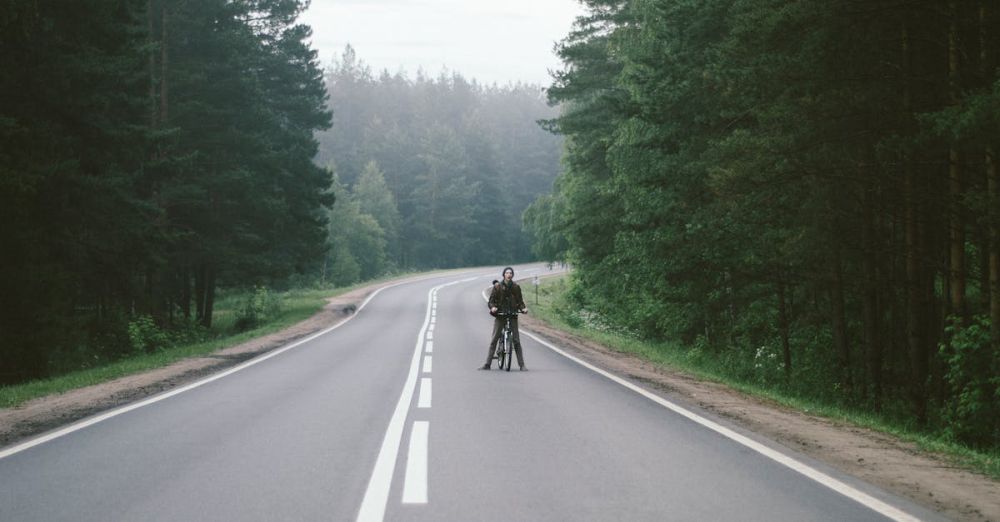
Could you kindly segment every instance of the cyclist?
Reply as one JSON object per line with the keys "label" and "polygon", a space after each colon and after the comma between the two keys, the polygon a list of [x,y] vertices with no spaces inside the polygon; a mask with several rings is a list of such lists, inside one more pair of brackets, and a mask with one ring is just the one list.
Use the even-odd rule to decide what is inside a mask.
{"label": "cyclist", "polygon": [[521,372],[527,370],[523,360],[518,327],[516,312],[526,313],[527,309],[524,303],[520,286],[513,281],[514,271],[512,267],[506,267],[503,271],[503,280],[493,286],[488,303],[491,315],[495,317],[492,337],[486,362],[480,369],[485,370],[490,370],[493,357],[506,319],[502,314],[516,314],[509,316],[514,347]]}

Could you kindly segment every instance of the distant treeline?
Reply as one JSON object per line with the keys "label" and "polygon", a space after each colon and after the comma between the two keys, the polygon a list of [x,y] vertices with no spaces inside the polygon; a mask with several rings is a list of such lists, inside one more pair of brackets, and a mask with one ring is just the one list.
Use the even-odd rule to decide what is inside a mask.
{"label": "distant treeline", "polygon": [[332,129],[318,134],[320,148],[317,162],[335,171],[340,181],[331,226],[332,247],[327,262],[319,269],[328,279],[345,283],[397,268],[427,268],[509,263],[532,258],[530,239],[522,231],[521,217],[525,208],[540,194],[549,192],[561,167],[562,139],[543,130],[535,122],[554,117],[558,111],[548,106],[542,87],[530,85],[483,86],[456,73],[442,73],[434,79],[420,72],[412,79],[401,73],[373,73],[348,46],[340,60],[329,70],[326,79],[334,118]]}
{"label": "distant treeline", "polygon": [[566,108],[550,125],[567,138],[566,173],[557,180],[555,194],[538,199],[526,215],[544,256],[567,257],[575,264],[576,302],[636,336],[684,341],[694,352],[708,353],[748,379],[846,403],[886,410],[980,447],[1000,447],[1000,190],[996,156],[1000,141],[1000,8],[995,1],[892,0],[838,1],[739,0],[669,1],[585,0],[588,10],[559,48],[566,65],[548,94]]}
{"label": "distant treeline", "polygon": [[306,0],[5,1],[0,17],[0,265],[0,384],[44,376],[64,367],[109,359],[131,350],[128,324],[211,325],[216,287],[266,283],[312,267],[325,254],[331,175],[312,162],[318,148],[312,133],[330,125],[321,70],[309,45],[310,29],[294,22]]}

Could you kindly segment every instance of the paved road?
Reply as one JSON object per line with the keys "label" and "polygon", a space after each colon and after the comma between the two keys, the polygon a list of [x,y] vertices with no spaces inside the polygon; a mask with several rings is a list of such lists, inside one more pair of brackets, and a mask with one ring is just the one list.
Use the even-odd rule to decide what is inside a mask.
{"label": "paved road", "polygon": [[[0,520],[424,520],[428,521],[593,520],[833,520],[936,519],[936,515],[731,427],[685,405],[691,414],[669,410],[661,397],[632,390],[522,335],[528,372],[475,371],[483,361],[491,323],[480,292],[500,269],[429,278],[384,289],[367,302],[354,319],[329,332],[241,370],[12,454],[0,457]],[[547,272],[542,265],[519,268],[519,276]]]}

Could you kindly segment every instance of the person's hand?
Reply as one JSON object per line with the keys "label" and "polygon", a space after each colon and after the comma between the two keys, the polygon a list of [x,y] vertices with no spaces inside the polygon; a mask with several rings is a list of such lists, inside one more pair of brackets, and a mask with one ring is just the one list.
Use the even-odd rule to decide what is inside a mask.
{"label": "person's hand", "polygon": [[498,310],[497,307],[491,307],[490,311],[495,314],[497,311]]}

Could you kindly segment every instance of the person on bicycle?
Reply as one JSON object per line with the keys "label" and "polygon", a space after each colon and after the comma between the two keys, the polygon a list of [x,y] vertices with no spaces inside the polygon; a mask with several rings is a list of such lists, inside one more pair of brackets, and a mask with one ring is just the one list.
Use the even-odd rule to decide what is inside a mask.
{"label": "person on bicycle", "polygon": [[512,267],[506,267],[503,271],[503,279],[499,284],[495,284],[491,292],[488,303],[491,315],[495,317],[492,337],[486,362],[481,370],[490,370],[492,361],[505,322],[508,318],[501,314],[509,314],[513,344],[519,367],[523,371],[527,370],[524,363],[521,347],[516,312],[526,313],[527,309],[524,302],[520,286],[513,281],[514,271]]}

